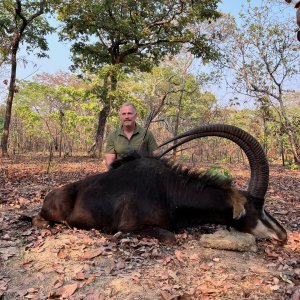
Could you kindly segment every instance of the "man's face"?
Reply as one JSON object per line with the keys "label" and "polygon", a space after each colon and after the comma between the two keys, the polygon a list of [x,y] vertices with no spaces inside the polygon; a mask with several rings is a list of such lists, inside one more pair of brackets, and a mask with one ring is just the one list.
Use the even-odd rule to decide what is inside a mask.
{"label": "man's face", "polygon": [[121,107],[120,112],[120,118],[123,126],[133,126],[135,123],[136,117],[137,119],[137,114],[133,108],[134,107],[127,105],[129,106],[125,106]]}

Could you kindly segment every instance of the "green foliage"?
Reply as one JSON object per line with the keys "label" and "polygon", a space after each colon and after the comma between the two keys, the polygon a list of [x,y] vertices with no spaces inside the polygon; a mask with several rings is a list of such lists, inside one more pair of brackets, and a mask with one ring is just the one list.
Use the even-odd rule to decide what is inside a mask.
{"label": "green foliage", "polygon": [[[141,100],[137,98],[135,94],[132,91],[132,77],[125,73],[120,67],[114,66],[107,66],[100,69],[99,70],[96,75],[89,75],[83,78],[89,84],[89,88],[86,91],[86,97],[93,99],[93,103],[95,104],[95,111],[99,112],[107,103],[109,98],[109,104],[111,108],[109,119],[115,126],[119,123],[119,117],[118,117],[120,105],[125,102],[131,102],[135,104],[139,113],[139,116],[144,117],[146,112],[145,107],[141,104]],[[105,86],[104,81],[107,76],[113,69],[117,77],[117,90],[109,89]]]}
{"label": "green foliage", "polygon": [[229,170],[221,167],[216,166],[207,170],[206,173],[212,176],[218,177],[218,178],[226,180],[228,179],[232,179],[232,178],[231,174]]}
{"label": "green foliage", "polygon": [[[52,79],[48,73],[49,80],[38,78],[38,82],[23,81],[19,83],[19,91],[16,95],[14,106],[13,127],[17,125],[17,129],[13,130],[14,134],[11,138],[19,142],[23,139],[48,144],[54,140],[60,140],[73,147],[74,151],[83,151],[92,145],[96,129],[95,125],[98,114],[102,106],[101,89],[95,88],[103,83],[103,78],[92,76],[87,81],[74,81],[65,74],[63,78],[54,74]],[[182,106],[179,133],[206,122],[211,122],[211,117],[216,101],[213,95],[201,92],[196,77],[188,74],[182,77],[173,66],[154,67],[151,73],[143,73],[137,72],[132,75],[124,73],[119,76],[118,90],[110,93],[116,97],[115,102],[131,101],[135,103],[139,112],[139,123],[143,124],[148,112],[157,106],[164,93],[172,91],[167,97],[164,105],[157,118],[165,121],[163,123],[155,122],[156,136],[161,138],[160,141],[165,140],[167,135],[172,134],[175,122],[176,107],[182,86],[182,78],[185,78],[185,93],[182,98]],[[207,138],[197,140],[183,151],[181,159],[189,161],[200,158],[211,160],[217,160],[221,163],[240,161],[244,161],[240,149],[231,142],[225,139]],[[261,109],[252,110],[248,109],[236,110],[220,110],[212,121],[232,124],[242,128],[256,137],[263,144],[264,127],[260,117]],[[268,130],[267,147],[270,161],[278,161],[281,157],[281,149],[289,150],[289,139],[277,121],[269,117],[267,125]],[[119,106],[115,105],[109,118],[107,132],[119,124],[118,110]],[[290,106],[291,113],[294,117],[294,127],[299,129],[299,109],[295,102],[295,106]],[[289,155],[284,157],[291,168],[295,168]],[[0,123],[4,116],[4,104],[0,109]],[[216,169],[225,176],[230,175],[227,171]],[[272,116],[272,108],[267,115]],[[69,146],[65,146],[67,152]]]}
{"label": "green foliage", "polygon": [[16,96],[14,106],[14,112],[16,116],[22,120],[23,127],[23,134],[27,134],[30,136],[44,136],[49,130],[41,131],[44,122],[43,119],[44,114],[48,111],[48,107],[44,101],[47,95],[49,100],[54,98],[54,90],[48,87],[45,87],[39,84],[32,82],[22,81],[24,82],[20,82],[20,92]]}
{"label": "green foliage", "polygon": [[168,123],[170,128],[173,127],[176,120],[176,114],[179,108],[178,105],[179,100],[181,97],[180,113],[181,131],[184,131],[194,125],[198,125],[205,122],[206,118],[210,115],[210,111],[217,101],[214,95],[208,92],[203,93],[195,75],[181,73],[173,66],[161,66],[159,67],[154,67],[150,73],[143,73],[137,72],[131,79],[131,86],[133,95],[138,99],[142,100],[144,107],[148,112],[154,110],[158,111],[157,119],[158,117],[163,115],[164,120]]}
{"label": "green foliage", "polygon": [[[2,0],[0,3],[0,42],[1,40],[0,49],[0,55],[4,60],[8,59],[11,51],[11,48],[16,39],[16,32],[20,38],[20,43],[25,45],[25,48],[29,54],[32,51],[36,52],[38,57],[47,57],[46,51],[48,50],[48,44],[46,39],[46,35],[54,31],[54,27],[50,26],[48,20],[42,15],[32,18],[40,10],[42,1],[40,0],[28,0],[20,2],[20,6],[19,7],[16,0]],[[44,6],[44,14],[51,13],[53,12],[53,1],[45,1]]]}
{"label": "green foliage", "polygon": [[186,153],[183,154],[179,157],[184,161],[188,162],[190,159],[190,155]]}
{"label": "green foliage", "polygon": [[150,71],[153,65],[158,65],[166,55],[176,55],[185,43],[190,51],[197,56],[208,60],[216,57],[216,53],[212,44],[202,32],[196,30],[201,23],[218,17],[217,6],[219,0],[193,1],[181,1],[177,0],[165,1],[141,1],[123,0],[109,1],[83,0],[79,2],[74,0],[67,0],[61,5],[58,14],[58,19],[64,23],[61,35],[63,39],[67,39],[75,42],[72,47],[74,67],[80,69],[96,73],[100,66],[121,64],[128,71],[136,68],[142,71]]}
{"label": "green foliage", "polygon": [[290,26],[294,21],[288,13],[283,14],[280,8],[280,4],[274,5],[273,1],[263,1],[262,5],[256,7],[250,3],[241,15],[240,23],[236,23],[231,27],[232,31],[223,46],[223,62],[235,77],[232,83],[234,90],[247,95],[253,98],[256,105],[260,107],[260,113],[261,119],[260,124],[264,126],[264,132],[263,141],[266,149],[268,145],[267,136],[270,128],[268,122],[272,122],[280,124],[276,133],[280,135],[281,148],[286,143],[282,140],[287,136],[289,145],[290,152],[299,163],[300,152],[296,150],[300,148],[297,142],[296,128],[294,126],[291,114],[287,109],[285,95],[293,82],[300,73],[300,66],[299,62],[300,54],[300,47]]}
{"label": "green foliage", "polygon": [[293,159],[292,159],[287,161],[287,165],[290,170],[296,170],[300,169],[298,163],[297,165]]}
{"label": "green foliage", "polygon": [[80,142],[92,143],[94,132],[94,125],[97,112],[95,108],[96,105],[91,98],[88,98],[86,90],[82,87],[75,88],[71,86],[62,86],[58,85],[55,87],[35,82],[28,82],[24,81],[20,83],[20,91],[16,97],[14,107],[15,116],[20,119],[23,125],[23,134],[38,139],[43,138],[48,141],[57,140],[60,136],[73,143]]}

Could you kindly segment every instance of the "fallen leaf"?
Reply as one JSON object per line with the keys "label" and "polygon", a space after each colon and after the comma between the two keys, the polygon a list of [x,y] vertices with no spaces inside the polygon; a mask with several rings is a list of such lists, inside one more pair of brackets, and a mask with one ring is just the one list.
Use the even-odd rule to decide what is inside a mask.
{"label": "fallen leaf", "polygon": [[31,229],[30,229],[26,231],[22,232],[22,236],[28,236],[32,234],[34,230],[33,228]]}
{"label": "fallen leaf", "polygon": [[200,267],[202,270],[209,271],[211,268],[212,267],[207,264],[201,264]]}
{"label": "fallen leaf", "polygon": [[67,255],[67,253],[63,250],[59,250],[57,254],[57,257],[61,259],[65,259]]}
{"label": "fallen leaf", "polygon": [[72,283],[74,284],[69,284],[62,287],[55,291],[54,294],[50,295],[53,297],[53,296],[58,297],[68,298],[72,295],[74,294],[78,287],[77,283]]}
{"label": "fallen leaf", "polygon": [[31,248],[30,251],[36,253],[40,253],[46,250],[44,249],[46,248],[38,247],[34,247],[36,248]]}
{"label": "fallen leaf", "polygon": [[273,282],[276,286],[278,284],[280,280],[276,277],[273,278]]}
{"label": "fallen leaf", "polygon": [[129,244],[131,241],[132,240],[128,238],[124,238],[120,240],[120,243],[123,244]]}
{"label": "fallen leaf", "polygon": [[62,286],[64,282],[63,280],[59,279],[54,282],[54,286],[52,286],[56,289]]}
{"label": "fallen leaf", "polygon": [[180,289],[182,287],[179,285],[173,285],[172,288],[175,289]]}
{"label": "fallen leaf", "polygon": [[206,295],[211,294],[218,292],[218,289],[212,288],[205,286],[200,286],[199,288],[198,286],[198,292],[199,290],[202,294]]}
{"label": "fallen leaf", "polygon": [[42,229],[40,232],[41,237],[49,236],[53,235],[52,234],[51,230],[47,229]]}
{"label": "fallen leaf", "polygon": [[171,291],[173,287],[173,286],[167,283],[164,283],[164,282],[160,284],[161,286],[161,290],[171,292]]}
{"label": "fallen leaf", "polygon": [[118,270],[126,268],[125,267],[125,262],[123,260],[119,260],[117,263],[115,268]]}
{"label": "fallen leaf", "polygon": [[84,300],[105,300],[105,296],[101,294],[97,291],[95,292],[93,292],[86,295],[86,297],[84,297]]}
{"label": "fallen leaf", "polygon": [[196,290],[194,289],[196,288],[189,288],[188,292],[187,290],[188,295],[192,295],[190,296],[194,295]]}
{"label": "fallen leaf", "polygon": [[184,256],[183,252],[179,251],[180,250],[175,250],[175,257],[176,257],[178,261],[183,262],[184,262],[183,258]]}
{"label": "fallen leaf", "polygon": [[151,255],[154,257],[155,257],[159,256],[159,252],[157,248],[154,248],[152,251]]}
{"label": "fallen leaf", "polygon": [[269,285],[269,286],[272,291],[276,291],[280,289],[280,286],[278,285]]}
{"label": "fallen leaf", "polygon": [[169,277],[173,278],[174,280],[178,280],[177,273],[177,271],[168,270],[168,273]]}
{"label": "fallen leaf", "polygon": [[80,272],[78,272],[75,274],[76,280],[84,280],[85,278],[85,277],[84,273]]}
{"label": "fallen leaf", "polygon": [[92,249],[94,250],[87,251],[79,258],[84,259],[91,259],[96,257],[102,254],[102,250],[100,249]]}
{"label": "fallen leaf", "polygon": [[141,274],[137,272],[135,273],[133,273],[130,277],[131,279],[137,282],[141,281],[140,280]]}
{"label": "fallen leaf", "polygon": [[20,297],[22,298],[23,297],[27,294],[27,290],[25,289],[21,290],[20,289],[17,293],[19,296]]}
{"label": "fallen leaf", "polygon": [[16,247],[9,247],[0,249],[1,258],[4,260],[8,260],[11,257],[17,254],[18,251]]}
{"label": "fallen leaf", "polygon": [[115,268],[115,264],[113,264],[106,266],[104,269],[105,273],[108,274],[112,273],[113,269]]}
{"label": "fallen leaf", "polygon": [[36,276],[39,280],[43,281],[45,278],[44,274],[42,272],[38,272],[37,271]]}
{"label": "fallen leaf", "polygon": [[194,254],[190,256],[190,260],[199,260],[199,255],[195,253],[196,254]]}
{"label": "fallen leaf", "polygon": [[27,291],[29,293],[36,293],[39,291],[37,289],[33,288],[28,288]]}
{"label": "fallen leaf", "polygon": [[93,282],[94,282],[95,278],[96,277],[92,276],[90,277],[85,280],[85,284],[89,284]]}
{"label": "fallen leaf", "polygon": [[0,283],[0,290],[2,291],[6,291],[8,288],[7,282],[5,282],[1,280]]}
{"label": "fallen leaf", "polygon": [[63,266],[59,265],[55,265],[54,268],[55,272],[57,272],[59,274],[64,274],[64,272],[65,268]]}
{"label": "fallen leaf", "polygon": [[28,294],[24,296],[26,297],[24,298],[29,299],[38,299],[36,294]]}
{"label": "fallen leaf", "polygon": [[299,300],[300,298],[300,288],[297,288],[294,292],[290,300]]}
{"label": "fallen leaf", "polygon": [[251,283],[257,286],[261,285],[263,283],[263,279],[259,278],[260,277],[255,277],[252,281]]}
{"label": "fallen leaf", "polygon": [[165,291],[160,291],[161,294],[164,300],[172,300],[177,298],[179,296],[173,295]]}
{"label": "fallen leaf", "polygon": [[31,269],[33,265],[32,264],[32,260],[30,261],[25,262],[22,264],[25,269],[30,270]]}
{"label": "fallen leaf", "polygon": [[168,258],[167,256],[163,262],[163,265],[165,265],[169,264],[172,259],[173,261],[173,257],[168,256]]}

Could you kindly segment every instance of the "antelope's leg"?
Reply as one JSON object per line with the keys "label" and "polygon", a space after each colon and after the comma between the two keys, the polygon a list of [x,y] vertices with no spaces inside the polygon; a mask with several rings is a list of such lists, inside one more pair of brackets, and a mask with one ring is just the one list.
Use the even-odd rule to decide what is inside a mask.
{"label": "antelope's leg", "polygon": [[148,226],[136,232],[142,235],[144,235],[151,236],[156,238],[161,242],[165,244],[171,245],[172,244],[176,244],[176,239],[175,234],[165,229],[158,227],[150,226]]}

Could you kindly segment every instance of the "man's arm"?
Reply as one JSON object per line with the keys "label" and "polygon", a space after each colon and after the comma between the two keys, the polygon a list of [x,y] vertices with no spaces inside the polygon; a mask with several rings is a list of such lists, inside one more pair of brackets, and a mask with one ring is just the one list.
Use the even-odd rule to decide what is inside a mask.
{"label": "man's arm", "polygon": [[106,145],[104,153],[104,157],[107,168],[110,168],[111,163],[115,160],[117,156],[115,150],[114,142],[115,138],[115,136],[114,132],[110,134],[109,134],[107,138]]}
{"label": "man's arm", "polygon": [[150,154],[151,154],[155,157],[159,156],[161,154],[161,150],[157,148],[159,147],[158,146],[153,134],[151,133],[153,132],[149,131],[147,133],[147,139],[148,147]]}
{"label": "man's arm", "polygon": [[109,168],[111,164],[116,158],[116,154],[114,153],[105,153],[104,155],[105,161],[107,168]]}

